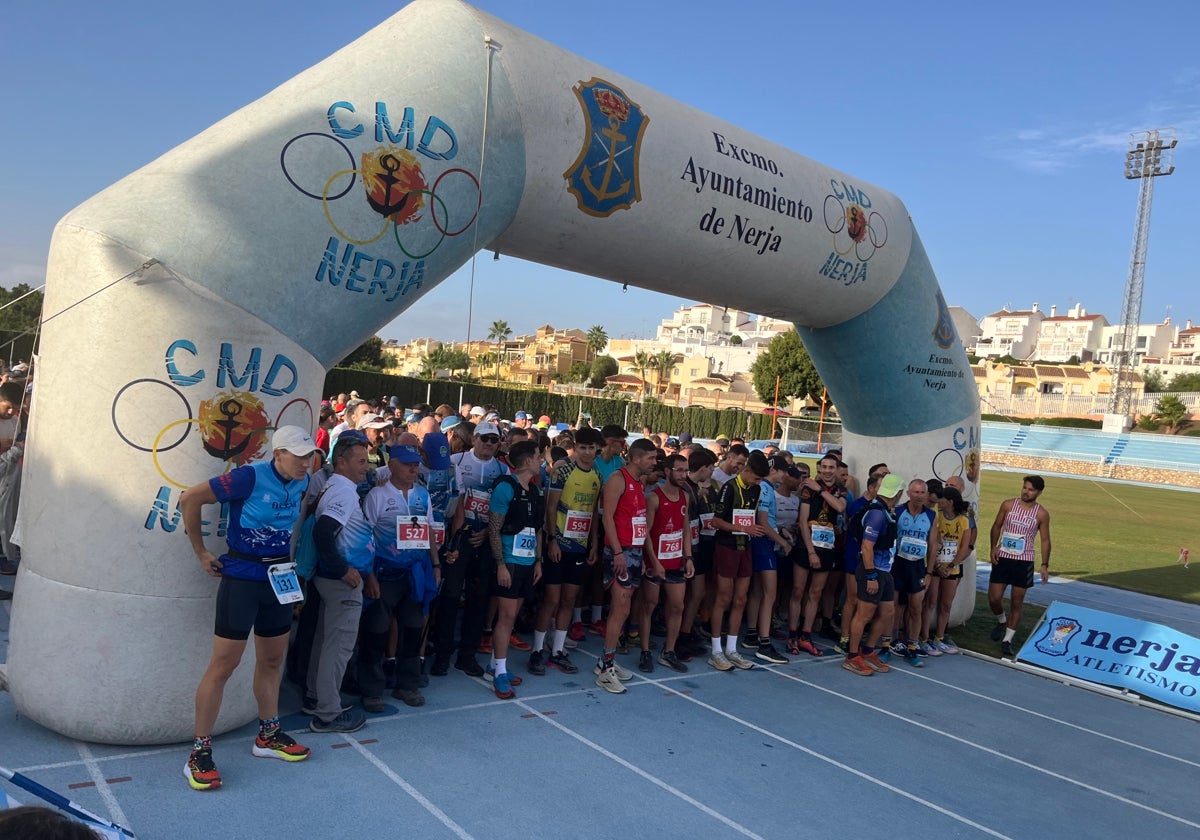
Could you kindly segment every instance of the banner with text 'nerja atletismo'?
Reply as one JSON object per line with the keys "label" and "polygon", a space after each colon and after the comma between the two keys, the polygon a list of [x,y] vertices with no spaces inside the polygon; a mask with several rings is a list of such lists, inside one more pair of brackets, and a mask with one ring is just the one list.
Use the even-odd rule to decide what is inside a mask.
{"label": "banner with text 'nerja atletismo'", "polygon": [[1200,640],[1162,625],[1055,601],[1048,608],[1042,623],[1020,650],[1019,659],[1077,678],[1126,689],[1170,705],[1200,713]]}

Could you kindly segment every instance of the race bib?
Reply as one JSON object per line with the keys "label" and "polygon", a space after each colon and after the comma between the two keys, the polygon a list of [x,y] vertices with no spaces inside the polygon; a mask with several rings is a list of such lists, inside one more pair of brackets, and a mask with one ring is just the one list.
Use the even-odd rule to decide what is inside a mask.
{"label": "race bib", "polygon": [[563,531],[563,537],[580,542],[586,542],[589,536],[592,524],[592,517],[590,513],[568,510],[566,514],[566,519]]}
{"label": "race bib", "polygon": [[958,540],[943,540],[939,553],[938,560],[939,564],[948,565],[954,564],[957,556],[958,548]]}
{"label": "race bib", "polygon": [[396,546],[400,551],[409,550],[430,549],[430,530],[426,516],[399,516],[397,522]]}
{"label": "race bib", "polygon": [[513,556],[516,558],[536,558],[537,538],[535,529],[531,526],[525,528],[514,536],[513,541]]}
{"label": "race bib", "polygon": [[679,559],[683,557],[683,532],[682,530],[661,534],[658,540],[657,553],[659,561]]}
{"label": "race bib", "polygon": [[435,520],[432,526],[432,532],[435,547],[441,547],[445,541],[446,527],[444,522],[440,522]]}
{"label": "race bib", "polygon": [[277,600],[280,604],[289,604],[298,602],[303,600],[303,595],[295,569],[295,563],[286,563],[273,565],[268,568],[268,579]]}
{"label": "race bib", "polygon": [[908,536],[902,536],[897,551],[898,555],[907,560],[913,561],[924,560],[927,550],[927,542],[920,538]]}
{"label": "race bib", "polygon": [[690,521],[690,539],[693,544],[697,544],[699,541],[701,533],[701,520],[697,518]]}
{"label": "race bib", "polygon": [[[734,509],[732,523],[737,528],[746,528],[754,525],[755,521],[755,511],[750,509]],[[745,532],[739,530],[733,533],[744,536]]]}
{"label": "race bib", "polygon": [[638,546],[643,544],[647,533],[647,518],[645,514],[632,516],[631,520],[634,546]]}
{"label": "race bib", "polygon": [[711,522],[714,516],[714,513],[701,513],[700,518],[701,528],[700,533],[704,536],[714,536],[716,532],[715,528],[712,527]]}
{"label": "race bib", "polygon": [[1025,551],[1025,536],[1008,532],[1004,532],[1001,537],[1000,548],[1002,552],[1015,555],[1022,555]]}
{"label": "race bib", "polygon": [[476,489],[467,489],[464,506],[467,514],[478,520],[487,520],[490,508],[490,492]]}
{"label": "race bib", "polygon": [[833,526],[813,524],[811,530],[811,537],[813,545],[815,549],[826,549],[831,550],[835,548],[835,532]]}

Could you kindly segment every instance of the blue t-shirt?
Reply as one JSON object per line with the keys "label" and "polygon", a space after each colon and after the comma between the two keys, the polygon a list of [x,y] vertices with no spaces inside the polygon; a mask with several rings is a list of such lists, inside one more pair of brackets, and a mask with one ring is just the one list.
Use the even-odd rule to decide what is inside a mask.
{"label": "blue t-shirt", "polygon": [[[292,531],[299,516],[301,502],[308,484],[308,476],[298,480],[285,480],[274,468],[273,459],[243,466],[211,479],[209,485],[218,501],[229,505],[227,541],[230,550],[253,557],[276,558],[279,563],[289,559]],[[231,556],[227,553],[221,555],[222,575],[238,579],[266,581],[268,563]]]}
{"label": "blue t-shirt", "polygon": [[[874,508],[866,513],[863,519],[863,542],[869,541],[875,544],[873,555],[873,564],[876,569],[887,572],[891,570],[893,564],[894,540],[892,536],[895,526],[895,521],[891,514],[882,509]],[[887,548],[880,548],[881,543]]]}
{"label": "blue t-shirt", "polygon": [[757,510],[767,512],[768,523],[772,529],[777,530],[777,496],[774,487],[768,482],[764,480],[760,484],[760,495]]}
{"label": "blue t-shirt", "polygon": [[907,503],[896,516],[897,530],[897,556],[901,559],[916,562],[926,561],[929,536],[936,518],[936,513],[929,509],[923,509],[916,514],[911,513]]}

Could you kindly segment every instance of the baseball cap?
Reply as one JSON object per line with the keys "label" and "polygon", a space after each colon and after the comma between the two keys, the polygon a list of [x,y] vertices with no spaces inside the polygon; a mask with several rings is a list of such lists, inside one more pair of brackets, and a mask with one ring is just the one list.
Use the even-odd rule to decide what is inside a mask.
{"label": "baseball cap", "polygon": [[715,442],[719,442],[723,441],[727,443],[729,442],[729,438],[724,434],[720,434],[715,438]]}
{"label": "baseball cap", "polygon": [[421,459],[420,453],[416,447],[409,445],[398,445],[388,448],[389,459],[402,463],[420,463]]}
{"label": "baseball cap", "polygon": [[529,414],[524,411],[518,411],[514,416],[514,420],[524,420],[529,418]]}
{"label": "baseball cap", "polygon": [[478,416],[482,417],[485,413],[484,407],[476,405],[470,409],[470,416]]}
{"label": "baseball cap", "polygon": [[365,415],[360,420],[357,425],[358,428],[383,429],[392,426],[391,421],[383,418],[379,415],[373,413]]}
{"label": "baseball cap", "polygon": [[500,433],[499,429],[496,424],[487,421],[479,423],[475,426],[474,433],[475,436],[480,436],[489,434],[498,436]]}
{"label": "baseball cap", "polygon": [[499,423],[500,419],[498,412],[490,412],[486,414],[484,418],[485,422]]}
{"label": "baseball cap", "polygon": [[681,445],[680,438],[672,436],[667,438],[663,446],[669,446],[678,449]]}
{"label": "baseball cap", "polygon": [[359,392],[355,391],[357,390],[352,390],[350,393],[350,397],[353,399],[357,399],[360,397]]}
{"label": "baseball cap", "polygon": [[447,432],[463,423],[461,419],[457,414],[448,416],[441,421],[440,430],[443,433]]}
{"label": "baseball cap", "polygon": [[546,415],[541,415],[538,419],[537,425],[547,427],[549,427],[552,421],[550,416]]}
{"label": "baseball cap", "polygon": [[421,446],[426,458],[426,463],[431,470],[443,470],[450,467],[449,442],[447,436],[440,432],[429,432],[422,439]]}
{"label": "baseball cap", "polygon": [[681,446],[692,443],[693,439],[692,435],[688,432],[684,432],[679,435],[678,438]]}
{"label": "baseball cap", "polygon": [[891,498],[896,496],[904,489],[904,482],[901,477],[893,473],[888,473],[881,481],[876,495],[881,498]]}
{"label": "baseball cap", "polygon": [[774,456],[768,459],[769,469],[782,471],[794,478],[800,478],[804,475],[798,469],[787,461],[785,457],[779,456]]}
{"label": "baseball cap", "polygon": [[404,417],[404,422],[407,424],[415,423],[419,421],[422,417],[419,413],[412,411],[408,411]]}
{"label": "baseball cap", "polygon": [[303,457],[311,454],[319,449],[312,437],[303,429],[297,426],[290,425],[277,428],[273,434],[271,444],[272,450],[283,449],[295,455]]}

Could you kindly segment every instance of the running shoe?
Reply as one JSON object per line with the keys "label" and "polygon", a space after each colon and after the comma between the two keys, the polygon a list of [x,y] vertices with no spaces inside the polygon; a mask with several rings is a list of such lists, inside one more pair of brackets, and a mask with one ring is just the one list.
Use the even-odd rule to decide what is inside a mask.
{"label": "running shoe", "polygon": [[799,645],[799,639],[795,637],[791,637],[787,641],[786,649],[788,654],[795,656],[799,655],[801,651]]}
{"label": "running shoe", "polygon": [[771,643],[768,642],[759,646],[755,653],[755,658],[771,664],[788,664],[790,661],[787,657],[777,651]]}
{"label": "running shoe", "polygon": [[[507,675],[510,685],[514,687],[521,685],[523,680],[519,675],[508,673]],[[485,670],[485,678],[490,681],[494,681],[495,675],[491,665]]]}
{"label": "running shoe", "polygon": [[798,652],[803,652],[815,657],[821,657],[825,655],[825,651],[815,645],[810,638],[802,638],[797,641]]}
{"label": "running shoe", "polygon": [[665,651],[659,656],[658,663],[678,673],[687,673],[688,667],[682,662],[674,651]]}
{"label": "running shoe", "polygon": [[1007,625],[1005,621],[998,621],[990,634],[991,641],[996,642],[1000,642],[1003,638],[1007,628]]}
{"label": "running shoe", "polygon": [[546,674],[546,668],[544,659],[545,655],[542,650],[531,652],[528,659],[527,669],[531,674],[540,676]]}
{"label": "running shoe", "polygon": [[483,654],[488,654],[492,653],[493,649],[492,635],[490,633],[482,636],[481,640],[477,648],[477,652]]}
{"label": "running shoe", "polygon": [[[616,662],[614,659],[611,664],[620,681],[624,682],[633,679],[633,673]],[[602,661],[598,661],[593,671],[598,676],[605,666]]]}
{"label": "running shoe", "polygon": [[1006,657],[1015,658],[1015,653],[1011,642],[1007,641],[1001,643],[1001,654]]}
{"label": "running shoe", "polygon": [[578,667],[573,664],[565,652],[561,651],[550,656],[547,663],[550,667],[556,668],[567,674],[574,674],[578,672]]}
{"label": "running shoe", "polygon": [[719,671],[728,671],[733,670],[734,666],[723,652],[715,652],[708,658],[708,664]]}
{"label": "running shoe", "polygon": [[918,651],[922,656],[935,657],[942,655],[943,652],[935,645],[928,640],[921,642],[918,646]]}
{"label": "running shoe", "polygon": [[425,705],[425,699],[419,690],[413,690],[397,688],[392,690],[391,696],[400,700],[410,707],[420,707]]}
{"label": "running shoe", "polygon": [[583,641],[586,637],[586,631],[584,626],[581,621],[576,621],[570,626],[568,633],[568,639],[575,642]]}
{"label": "running shoe", "polygon": [[629,634],[623,632],[619,637],[616,651],[618,654],[625,655],[629,654],[631,647],[640,647],[640,643],[631,641]]}
{"label": "running shoe", "polygon": [[654,662],[650,650],[642,650],[639,657],[638,669],[645,673],[652,673],[654,670]]}
{"label": "running shoe", "polygon": [[945,636],[934,644],[938,646],[942,653],[951,655],[960,653],[959,648],[958,648],[949,636]]}
{"label": "running shoe", "polygon": [[861,676],[874,676],[875,669],[869,666],[862,655],[854,655],[845,658],[842,667],[846,670],[850,671]]}
{"label": "running shoe", "polygon": [[381,696],[364,696],[362,699],[362,704],[364,711],[373,714],[381,714],[385,712],[387,708]]}
{"label": "running shoe", "polygon": [[739,639],[739,647],[743,649],[756,651],[760,645],[760,636],[756,633],[748,633]]}
{"label": "running shoe", "polygon": [[[318,707],[318,700],[315,695],[310,695],[306,694],[302,703],[301,713],[305,715],[311,716],[315,714]],[[352,706],[343,704],[340,711],[346,711],[352,708]]]}
{"label": "running shoe", "polygon": [[915,645],[906,649],[905,660],[913,667],[923,667],[924,664]]}
{"label": "running shoe", "polygon": [[[274,758],[290,762],[302,761],[308,758],[310,754],[310,749],[297,743],[281,728],[277,728],[272,732],[266,735],[260,734],[256,737],[252,752],[254,756]],[[353,710],[349,710],[342,715],[353,714],[365,720],[361,713]]]}
{"label": "running shoe", "polygon": [[485,671],[472,656],[468,657],[459,657],[456,661],[454,667],[459,670],[472,677],[479,677],[484,675]]}
{"label": "running shoe", "polygon": [[615,668],[611,662],[608,667],[597,668],[598,675],[595,681],[595,684],[610,693],[617,694],[621,694],[626,693],[627,689],[622,683]]}
{"label": "running shoe", "polygon": [[890,649],[885,647],[880,649],[873,654],[883,663],[888,663],[892,657],[892,652]]}
{"label": "running shoe", "polygon": [[693,634],[698,638],[705,642],[711,642],[711,634],[708,628],[701,622],[698,621],[693,627]]}
{"label": "running shoe", "polygon": [[907,653],[907,646],[902,640],[897,639],[890,642],[890,645],[884,645],[884,647],[890,647],[890,652],[899,657],[904,657]]}
{"label": "running shoe", "polygon": [[747,670],[754,668],[754,663],[744,657],[738,652],[728,652],[727,650],[726,655],[728,662],[740,669]]}
{"label": "running shoe", "polygon": [[529,643],[523,640],[514,633],[510,634],[509,645],[513,649],[524,652],[532,650],[532,645]]}
{"label": "running shoe", "polygon": [[[310,731],[317,733],[351,733],[363,728],[366,722],[365,714],[354,708],[341,713],[331,721],[324,721],[317,717],[311,719],[309,725]],[[255,755],[259,755],[258,748],[256,743]],[[291,760],[301,760],[299,759],[287,759]],[[307,757],[307,750],[304,756]]]}
{"label": "running shoe", "polygon": [[836,652],[843,655],[847,653],[849,649],[849,637],[843,636],[835,643],[834,648]]}
{"label": "running shoe", "polygon": [[885,673],[891,670],[891,667],[882,660],[880,653],[873,651],[869,654],[860,655],[863,660],[873,671]]}
{"label": "running shoe", "polygon": [[587,631],[602,638],[606,637],[607,628],[605,619],[599,619],[592,622],[587,628]]}
{"label": "running shoe", "polygon": [[200,791],[215,789],[221,787],[221,777],[213,762],[211,749],[198,749],[192,751],[183,770],[184,775],[192,789]]}
{"label": "running shoe", "polygon": [[510,675],[506,672],[493,676],[493,686],[494,692],[497,698],[505,700],[516,698],[515,692],[512,687],[513,683],[510,680]]}

